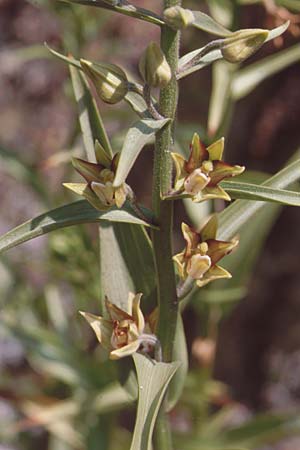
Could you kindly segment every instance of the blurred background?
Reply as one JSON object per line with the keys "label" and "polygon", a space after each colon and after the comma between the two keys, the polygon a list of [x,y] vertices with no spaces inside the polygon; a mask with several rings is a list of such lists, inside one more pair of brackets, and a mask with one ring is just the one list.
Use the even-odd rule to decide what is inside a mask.
{"label": "blurred background", "polygon": [[[76,312],[81,308],[98,313],[100,289],[98,275],[97,226],[75,226],[26,243],[2,255],[0,264],[0,450],[54,450],[123,448],[129,439],[132,420],[114,412],[113,398],[109,397],[106,403],[98,395],[116,376],[112,363],[101,363],[103,356]],[[214,291],[206,290],[201,302],[195,298],[184,314],[191,369],[181,401],[172,413],[172,423],[178,434],[179,448],[193,429],[200,440],[219,433],[231,447],[245,441],[245,447],[263,450],[300,450],[299,414],[300,406],[300,278],[299,250],[300,246],[300,214],[298,208],[275,208],[267,218],[256,221],[256,235],[247,236],[248,254],[255,245],[258,250],[240,277],[240,284],[228,286],[228,295],[219,296],[223,288],[217,281]],[[1,234],[38,214],[72,200],[72,196],[61,184],[74,178],[70,157],[84,155],[68,68],[45,49],[44,41],[53,48],[92,60],[113,62],[123,67],[134,77],[138,77],[137,64],[139,56],[149,41],[159,39],[159,29],[147,23],[97,9],[51,1],[0,0],[0,138]],[[300,0],[252,1],[215,0],[207,2],[186,1],[184,6],[209,12],[226,26],[237,28],[271,28],[291,19],[291,26],[283,37],[267,44],[238,71],[252,75],[252,85],[239,90],[238,83],[230,90],[229,83],[236,75],[231,67],[219,64],[196,73],[180,82],[177,145],[187,151],[193,132],[197,131],[207,144],[221,135],[226,135],[226,160],[256,172],[275,173],[288,161],[300,146]],[[112,107],[98,102],[115,150],[119,148],[127,128],[136,118],[125,103]],[[136,190],[140,202],[150,206],[152,152],[150,147],[143,152],[130,176],[129,182]],[[182,38],[182,54],[200,47],[210,38],[200,31],[187,30]],[[176,228],[184,220],[197,222],[197,213],[189,206],[176,205]],[[159,11],[160,1],[136,0],[138,5]],[[246,256],[237,256],[231,263],[240,269],[249,262]],[[119,431],[108,448],[109,430],[117,426]],[[181,250],[183,243],[178,230],[174,237],[176,250]],[[263,76],[259,81],[253,75],[258,73],[253,64],[261,64]],[[269,60],[271,55],[280,55],[278,59]]]}

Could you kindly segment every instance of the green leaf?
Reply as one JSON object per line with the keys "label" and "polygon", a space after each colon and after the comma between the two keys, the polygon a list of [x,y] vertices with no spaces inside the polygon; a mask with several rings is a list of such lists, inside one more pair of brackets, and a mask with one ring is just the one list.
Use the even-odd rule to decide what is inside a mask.
{"label": "green leaf", "polygon": [[233,79],[231,87],[231,94],[235,101],[244,97],[254,90],[261,82],[281,71],[293,64],[300,61],[300,46],[297,44],[293,46],[276,53],[261,60],[256,63],[250,65],[236,73]]}
{"label": "green leaf", "polygon": [[231,31],[227,29],[217,22],[211,17],[199,11],[192,11],[195,18],[195,21],[191,25],[206,32],[215,35],[223,37],[228,36],[233,33]]}
{"label": "green leaf", "polygon": [[129,90],[125,96],[124,99],[130,106],[136,114],[142,118],[151,118],[151,116],[149,112],[148,113],[148,108],[146,103],[143,97],[142,97],[137,93]]}
{"label": "green leaf", "polygon": [[141,292],[143,293],[142,301],[143,311],[149,313],[153,310],[156,305],[156,284],[155,271],[152,244],[150,239],[144,227],[128,224],[119,224],[115,223],[114,228],[119,247],[126,264],[127,269],[129,273],[136,293]]}
{"label": "green leaf", "polygon": [[70,56],[68,57],[56,51],[51,48],[45,43],[46,48],[50,51],[51,54],[63,61],[75,67],[80,70],[82,70],[81,66],[79,61],[72,56]]}
{"label": "green leaf", "polygon": [[133,357],[134,362],[136,367],[138,383],[138,405],[134,432],[130,450],[151,450],[152,446],[152,435],[158,412],[168,385],[175,373],[179,367],[180,363],[176,362],[170,363],[155,362],[146,357],[136,353]]}
{"label": "green leaf", "polygon": [[109,299],[109,300],[123,310],[127,311],[128,299],[129,292],[135,292],[134,285],[124,256],[120,248],[117,237],[117,231],[113,225],[104,224],[99,227],[100,260],[101,299],[102,314],[106,315],[105,300],[106,295]]}
{"label": "green leaf", "polygon": [[134,124],[129,130],[124,141],[113,185],[117,187],[124,183],[129,172],[143,147],[151,142],[156,132],[162,128],[165,124],[169,122],[169,119],[157,120],[144,119]]}
{"label": "green leaf", "polygon": [[[253,217],[256,213],[266,206],[266,202],[255,202],[244,200],[237,200],[223,211],[219,216],[219,220],[218,239],[225,240],[232,238],[240,229],[245,223],[248,223],[249,219]],[[276,189],[281,189],[287,187],[300,178],[300,159],[298,159],[291,163],[275,175],[270,178],[261,185],[262,186],[268,187]],[[298,151],[296,155],[300,155]]]}
{"label": "green leaf", "polygon": [[233,74],[236,68],[236,65],[231,64],[224,60],[220,60],[215,63],[212,68],[213,86],[210,99],[208,119],[208,131],[211,136],[221,135],[220,130],[223,124],[229,122],[231,117],[230,98],[230,91]]}
{"label": "green leaf", "polygon": [[188,370],[188,353],[185,333],[182,318],[179,313],[178,320],[176,330],[173,354],[173,360],[182,362],[170,383],[167,396],[166,408],[168,412],[173,409],[177,403],[181,396],[185,383],[186,377]]}
{"label": "green leaf", "polygon": [[70,3],[103,8],[113,11],[142,20],[161,26],[164,25],[164,20],[159,16],[151,11],[141,8],[135,6],[121,0],[110,1],[100,0],[64,0]]}
{"label": "green leaf", "polygon": [[[71,203],[47,212],[33,219],[28,221],[17,227],[0,237],[0,252],[2,252],[34,238],[55,230],[78,224],[87,223],[92,223],[104,221],[132,223],[139,225],[150,226],[149,224],[137,217],[128,204],[124,209],[118,209],[114,207],[107,211],[101,212],[92,207],[86,200]],[[147,215],[150,211],[144,211]]]}
{"label": "green leaf", "polygon": [[195,72],[209,65],[218,60],[223,58],[221,50],[217,49],[218,50],[213,50],[204,56],[194,65],[190,67],[183,69],[186,64],[187,64],[203,50],[203,47],[190,52],[179,59],[178,71],[177,78],[178,80],[183,78],[190,74]]}
{"label": "green leaf", "polygon": [[238,199],[262,200],[284,204],[292,206],[300,206],[300,193],[298,192],[281,189],[277,189],[266,186],[263,186],[259,184],[255,184],[236,181],[225,181],[220,183],[221,187],[233,198]]}
{"label": "green leaf", "polygon": [[88,83],[83,73],[70,65],[70,71],[75,98],[78,106],[79,118],[83,139],[89,161],[96,162],[95,152],[94,147],[96,138],[99,141],[108,154],[112,156],[113,154],[107,134],[95,101],[93,98],[89,89]]}
{"label": "green leaf", "polygon": [[127,308],[127,298],[130,291],[136,293],[143,292],[142,300],[143,310],[149,313],[155,307],[156,297],[156,287],[153,254],[151,242],[143,227],[132,226],[131,224],[116,224],[108,226],[101,225],[99,232],[100,234],[100,270],[102,297],[103,302],[105,294],[110,298],[112,302],[125,311]]}

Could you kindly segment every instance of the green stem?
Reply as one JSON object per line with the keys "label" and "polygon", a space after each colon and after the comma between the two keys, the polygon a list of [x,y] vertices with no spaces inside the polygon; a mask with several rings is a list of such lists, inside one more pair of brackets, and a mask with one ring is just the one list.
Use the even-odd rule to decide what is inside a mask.
{"label": "green stem", "polygon": [[[175,31],[164,25],[161,34],[161,47],[171,68],[173,76],[171,82],[160,92],[159,113],[165,117],[174,119],[157,133],[155,149],[153,175],[153,209],[160,228],[157,232],[153,230],[152,234],[158,289],[159,319],[157,333],[161,343],[163,360],[167,362],[172,361],[173,350],[178,316],[178,300],[176,290],[176,282],[172,257],[173,202],[162,200],[162,195],[171,190],[172,176],[172,162],[170,153],[173,141],[172,135],[177,106],[178,95],[176,73],[178,66],[179,44],[180,33]],[[172,450],[172,441],[169,423],[163,404],[156,422],[154,437],[154,449],[159,450]],[[182,0],[164,0],[164,8],[180,5]]]}
{"label": "green stem", "polygon": [[[172,167],[171,154],[173,121],[157,133],[155,150],[153,176],[153,207],[156,218],[160,226],[160,230],[153,232],[152,236],[158,285],[158,297],[159,311],[158,336],[162,346],[162,352],[164,361],[171,361],[177,321],[178,309],[178,303],[176,291],[176,283],[172,257],[173,202],[162,200],[161,195],[171,190],[172,174]],[[178,64],[179,42],[179,33],[168,27],[164,26],[161,33],[161,47],[171,68],[173,75],[171,82],[160,92],[159,111],[164,117],[169,117],[175,120],[178,93],[177,89],[176,72]],[[180,5],[181,0],[164,0],[164,9],[171,6]]]}

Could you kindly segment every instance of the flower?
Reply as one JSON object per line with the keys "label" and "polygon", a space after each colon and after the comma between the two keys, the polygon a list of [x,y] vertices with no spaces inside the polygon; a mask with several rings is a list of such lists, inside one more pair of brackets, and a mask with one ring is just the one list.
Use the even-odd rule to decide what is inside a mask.
{"label": "flower", "polygon": [[95,208],[101,211],[106,210],[115,205],[120,209],[126,201],[127,191],[127,185],[124,183],[117,187],[113,186],[119,155],[118,153],[111,159],[107,154],[98,141],[96,141],[95,150],[98,163],[93,163],[77,158],[73,158],[72,161],[74,167],[85,179],[88,183],[64,183],[64,186],[87,199]]}
{"label": "flower", "polygon": [[224,179],[241,174],[246,169],[242,166],[232,166],[222,161],[221,160],[224,148],[224,138],[220,139],[206,148],[200,140],[199,136],[195,133],[192,140],[190,156],[187,162],[180,154],[172,153],[176,169],[176,174],[174,190],[170,193],[170,197],[179,195],[191,197],[193,202],[200,202],[207,199],[220,198],[226,200],[230,200],[230,196],[217,184]]}
{"label": "flower", "polygon": [[157,344],[157,339],[155,335],[148,333],[149,326],[145,324],[145,320],[142,312],[140,306],[141,293],[137,294],[129,293],[128,298],[128,304],[127,311],[124,311],[106,299],[105,302],[108,318],[80,311],[80,313],[88,322],[94,331],[98,340],[102,345],[106,349],[110,352],[110,359],[118,359],[132,354],[139,350],[140,346],[147,344],[145,348],[148,352],[150,347],[153,349]]}
{"label": "flower", "polygon": [[228,242],[224,241],[216,240],[217,222],[216,216],[214,214],[200,232],[197,232],[186,224],[182,222],[182,231],[186,244],[185,249],[180,253],[174,256],[173,259],[175,261],[180,277],[184,279],[190,277],[196,280],[196,284],[201,287],[216,279],[227,278],[231,278],[231,274],[223,268],[217,265],[218,261],[233,250],[238,244],[238,240],[234,239]]}

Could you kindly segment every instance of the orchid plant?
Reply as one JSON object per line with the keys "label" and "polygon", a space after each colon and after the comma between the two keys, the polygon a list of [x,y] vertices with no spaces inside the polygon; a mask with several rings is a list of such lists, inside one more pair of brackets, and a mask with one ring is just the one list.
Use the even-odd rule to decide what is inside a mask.
{"label": "orchid plant", "polygon": [[[64,55],[51,48],[51,53],[69,65],[76,100],[82,109],[80,121],[86,153],[85,159],[73,158],[73,168],[84,178],[84,182],[67,182],[64,186],[83,198],[45,214],[18,227],[1,238],[1,250],[7,249],[41,234],[78,223],[95,222],[99,224],[102,299],[100,315],[87,312],[80,312],[91,327],[105,352],[100,364],[105,364],[106,359],[120,359],[121,368],[127,370],[136,388],[132,397],[137,403],[137,416],[130,450],[171,450],[173,446],[168,414],[180,398],[187,374],[187,355],[179,349],[185,348],[185,336],[182,325],[181,312],[196,294],[200,301],[206,286],[236,276],[217,264],[230,252],[238,252],[239,234],[243,227],[268,202],[300,206],[300,193],[285,189],[299,177],[300,159],[295,160],[279,173],[259,184],[244,177],[243,154],[239,154],[238,165],[231,165],[223,160],[224,139],[220,134],[222,118],[221,106],[212,105],[217,112],[217,127],[214,115],[214,132],[202,137],[196,129],[190,139],[190,148],[183,148],[178,144],[176,136],[177,103],[180,80],[205,67],[226,61],[226,64],[240,64],[256,52],[265,43],[282,35],[289,25],[285,23],[272,30],[248,29],[232,31],[205,13],[184,8],[179,0],[163,0],[161,15],[122,0],[69,0],[69,2],[103,9],[148,22],[161,28],[160,43],[150,42],[139,60],[140,81],[130,79],[125,70],[111,62],[87,61],[84,55]],[[114,105],[124,100],[137,116],[137,120],[127,132],[120,150],[113,150],[100,114],[101,101]],[[153,175],[152,205],[151,210],[138,203],[139,192],[134,192],[127,182],[127,177],[141,151],[155,140]],[[173,254],[173,228],[174,206],[175,201],[183,201],[188,211],[193,211],[194,223],[182,223],[182,236],[186,244],[182,252]],[[203,47],[184,55],[180,55],[180,34],[191,26],[216,37]],[[131,356],[134,360],[135,372],[126,362]],[[235,81],[238,76],[238,65],[235,70]],[[209,211],[209,217],[204,216],[203,211]],[[205,203],[209,208],[200,208]]]}

